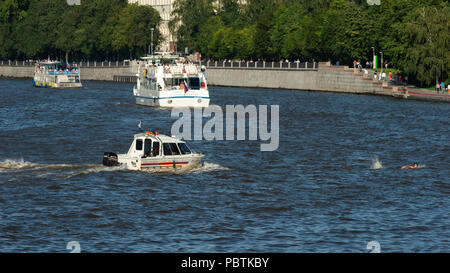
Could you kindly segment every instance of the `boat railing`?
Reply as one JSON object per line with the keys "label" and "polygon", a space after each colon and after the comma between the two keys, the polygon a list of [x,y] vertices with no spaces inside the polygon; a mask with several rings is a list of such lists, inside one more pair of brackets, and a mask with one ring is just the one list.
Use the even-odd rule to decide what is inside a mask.
{"label": "boat railing", "polygon": [[77,71],[48,71],[48,74],[51,75],[79,75],[79,70],[75,70]]}

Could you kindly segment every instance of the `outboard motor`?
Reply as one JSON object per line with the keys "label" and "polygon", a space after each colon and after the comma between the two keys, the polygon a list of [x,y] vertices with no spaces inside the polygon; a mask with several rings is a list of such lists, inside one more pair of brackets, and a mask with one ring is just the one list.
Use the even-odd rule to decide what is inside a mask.
{"label": "outboard motor", "polygon": [[118,158],[117,154],[110,152],[105,152],[103,158],[103,165],[108,166],[119,166]]}

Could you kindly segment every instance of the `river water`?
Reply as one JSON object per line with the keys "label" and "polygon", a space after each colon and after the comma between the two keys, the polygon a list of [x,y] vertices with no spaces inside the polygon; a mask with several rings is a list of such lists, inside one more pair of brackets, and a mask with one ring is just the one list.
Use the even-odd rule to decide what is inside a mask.
{"label": "river water", "polygon": [[[103,167],[100,162],[104,151],[126,152],[141,119],[145,127],[168,134],[175,119],[170,117],[170,111],[134,105],[131,84],[85,82],[82,90],[33,89],[30,80],[0,79],[0,252],[70,252],[66,248],[68,241],[78,241],[83,252],[367,252],[367,242],[378,241],[382,252],[450,252],[450,207],[449,104],[403,100],[373,96],[279,90],[211,87],[211,103],[221,106],[231,104],[280,105],[280,146],[276,152],[260,152],[260,141],[188,141],[192,149],[205,154],[205,166],[187,173],[158,174]],[[421,163],[418,170],[399,170],[400,166],[414,161]]]}

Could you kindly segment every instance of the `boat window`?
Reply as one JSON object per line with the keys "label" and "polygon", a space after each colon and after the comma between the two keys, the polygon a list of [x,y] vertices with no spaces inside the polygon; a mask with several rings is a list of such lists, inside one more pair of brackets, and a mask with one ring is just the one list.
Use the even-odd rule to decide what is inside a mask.
{"label": "boat window", "polygon": [[177,143],[163,143],[164,153],[164,155],[180,155],[180,152],[176,144]]}
{"label": "boat window", "polygon": [[178,145],[182,154],[190,154],[191,152],[191,151],[185,143],[178,143]]}
{"label": "boat window", "polygon": [[172,155],[180,155],[180,152],[176,143],[169,143],[170,146],[172,151]]}
{"label": "boat window", "polygon": [[144,156],[147,157],[151,155],[151,153],[152,141],[149,139],[145,139],[144,152]]}
{"label": "boat window", "polygon": [[182,78],[164,78],[164,80],[166,88],[170,90],[175,89],[180,89],[181,87],[180,88],[181,83],[184,83],[184,79]]}
{"label": "boat window", "polygon": [[170,145],[167,143],[163,143],[163,147],[164,155],[172,155],[172,151]]}
{"label": "boat window", "polygon": [[154,79],[151,79],[150,85],[150,89],[152,90],[156,90],[156,86],[157,84],[156,79],[152,78]]}
{"label": "boat window", "polygon": [[143,146],[143,142],[142,139],[137,139],[136,142],[136,147],[135,149],[139,151],[142,151]]}
{"label": "boat window", "polygon": [[160,147],[160,143],[158,142],[153,142],[153,147],[152,156],[154,156],[152,157],[159,156]]}
{"label": "boat window", "polygon": [[199,77],[190,77],[189,80],[189,88],[192,89],[200,89],[200,81]]}

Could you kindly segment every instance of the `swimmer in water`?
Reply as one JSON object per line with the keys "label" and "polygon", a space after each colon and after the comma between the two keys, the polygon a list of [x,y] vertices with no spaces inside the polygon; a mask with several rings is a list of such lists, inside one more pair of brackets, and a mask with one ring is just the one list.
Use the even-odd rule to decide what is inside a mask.
{"label": "swimmer in water", "polygon": [[401,167],[401,169],[417,169],[419,167],[417,162],[415,162],[411,165],[406,165]]}

